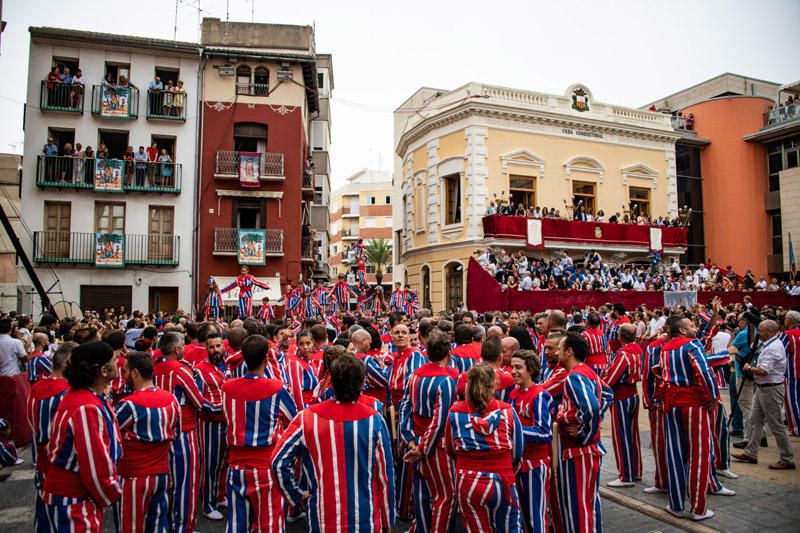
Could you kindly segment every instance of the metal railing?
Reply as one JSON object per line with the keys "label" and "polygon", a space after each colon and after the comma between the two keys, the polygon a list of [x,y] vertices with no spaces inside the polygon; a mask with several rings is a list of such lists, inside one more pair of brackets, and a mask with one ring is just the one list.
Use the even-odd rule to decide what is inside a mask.
{"label": "metal railing", "polygon": [[[239,245],[239,228],[214,228],[214,244],[213,253],[224,255],[234,255],[238,253]],[[283,255],[283,242],[284,238],[282,229],[270,228],[266,230],[265,255]]]}
{"label": "metal railing", "polygon": [[[40,155],[37,160],[36,185],[43,188],[62,188],[95,189],[95,177],[96,159],[73,156],[48,156]],[[172,162],[150,162],[122,161],[122,191],[181,193],[182,164]]]}
{"label": "metal railing", "polygon": [[305,189],[312,189],[314,188],[313,183],[313,175],[309,174],[304,171],[303,173],[302,182],[302,188]]}
{"label": "metal railing", "polygon": [[260,83],[240,83],[236,82],[236,94],[241,95],[265,96],[269,96],[269,85]]}
{"label": "metal railing", "polygon": [[359,238],[359,229],[357,228],[346,228],[342,230],[342,232],[343,237]]}
{"label": "metal railing", "polygon": [[360,213],[360,208],[355,208],[343,207],[342,210],[342,215],[345,216],[358,216]]}
{"label": "metal railing", "polygon": [[764,114],[764,127],[800,118],[800,104],[792,104],[774,108]]}
{"label": "metal railing", "polygon": [[167,89],[161,90],[148,90],[146,117],[149,119],[158,119],[182,121],[186,121],[186,108],[187,96],[185,91],[180,92],[176,92],[174,86],[171,90]]}
{"label": "metal railing", "polygon": [[[223,150],[216,151],[215,174],[220,175],[224,175],[239,176],[239,170],[240,152]],[[260,153],[260,167],[259,172],[260,176],[284,176],[284,153],[267,153]]]}
{"label": "metal railing", "polygon": [[85,90],[84,85],[68,83],[48,81],[43,80],[41,83],[40,102],[40,110],[72,112],[82,114],[84,107],[84,94]]}
{"label": "metal railing", "polygon": [[314,243],[312,236],[303,236],[301,239],[301,257],[305,259],[313,259]]}
{"label": "metal railing", "polygon": [[131,86],[117,86],[95,85],[92,89],[92,105],[91,110],[92,114],[104,118],[122,120],[138,119],[139,90]]}
{"label": "metal railing", "polygon": [[[34,235],[34,262],[85,264],[91,264],[95,263],[96,233],[41,231],[36,231]],[[126,234],[123,246],[124,261],[129,264],[150,265],[175,265],[179,264],[180,242],[180,236],[153,234],[148,235],[136,234]]]}

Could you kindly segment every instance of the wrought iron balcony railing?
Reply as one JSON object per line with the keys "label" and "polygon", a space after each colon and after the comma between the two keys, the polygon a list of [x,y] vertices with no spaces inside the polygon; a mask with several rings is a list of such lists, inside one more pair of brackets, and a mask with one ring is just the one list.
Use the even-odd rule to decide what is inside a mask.
{"label": "wrought iron balcony railing", "polygon": [[84,95],[85,89],[84,85],[80,84],[47,81],[43,80],[41,83],[40,100],[40,109],[44,111],[58,111],[76,113],[82,114],[84,107]]}
{"label": "wrought iron balcony railing", "polygon": [[100,192],[124,192],[128,191],[170,193],[179,194],[181,190],[182,167],[180,163],[168,162],[147,162],[123,160],[114,160],[121,163],[120,183],[114,180],[110,183],[104,182],[105,176],[96,179],[95,175],[97,160],[93,158],[66,156],[46,156],[42,155],[37,157],[36,185],[42,188],[60,188],[91,189]]}
{"label": "wrought iron balcony railing", "polygon": [[148,90],[146,116],[149,119],[153,119],[182,121],[186,121],[186,109],[187,95],[185,91],[177,92],[174,90]]}
{"label": "wrought iron balcony railing", "polygon": [[138,118],[139,90],[131,86],[123,86],[95,85],[92,89],[92,106],[91,111],[93,115],[103,118],[121,120],[133,120]]}
{"label": "wrought iron balcony railing", "polygon": [[[213,253],[217,255],[237,255],[239,248],[239,228],[214,228],[214,244]],[[269,228],[265,230],[266,234],[265,249],[265,255],[270,256],[279,256],[283,255],[283,243],[284,237],[282,229]]]}
{"label": "wrought iron balcony railing", "polygon": [[[238,176],[240,164],[240,152],[224,150],[219,150],[216,152],[215,171],[215,176]],[[284,153],[271,153],[260,153],[260,163],[259,174],[262,178],[267,177],[284,177]]]}
{"label": "wrought iron balcony railing", "polygon": [[[95,260],[96,242],[96,233],[89,233],[46,231],[36,231],[34,235],[34,262],[46,263],[93,264]],[[123,255],[125,264],[147,265],[164,265],[173,266],[179,264],[180,246],[180,237],[173,235],[149,234],[125,234],[123,244]]]}
{"label": "wrought iron balcony railing", "polygon": [[236,93],[239,95],[265,96],[269,96],[269,85],[262,83],[240,83],[236,82]]}

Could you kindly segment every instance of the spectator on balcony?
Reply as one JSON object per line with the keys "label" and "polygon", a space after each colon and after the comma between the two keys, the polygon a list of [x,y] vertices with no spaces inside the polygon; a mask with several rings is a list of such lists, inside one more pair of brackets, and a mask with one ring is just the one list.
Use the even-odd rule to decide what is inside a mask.
{"label": "spectator on balcony", "polygon": [[535,215],[536,210],[535,206],[532,205],[528,207],[526,211],[526,216],[530,217],[534,217]]}
{"label": "spectator on balcony", "polygon": [[173,181],[173,160],[166,149],[162,149],[157,161],[160,163],[160,179],[158,185],[160,187],[164,187],[171,188]]}
{"label": "spectator on balcony", "polygon": [[766,290],[769,292],[776,292],[780,290],[781,288],[777,279],[777,278],[772,277],[771,280],[770,284],[768,285]]}
{"label": "spectator on balcony", "polygon": [[58,106],[59,104],[57,97],[62,77],[58,66],[54,66],[46,77],[46,86],[48,93],[48,106]]}
{"label": "spectator on balcony", "polygon": [[59,150],[58,146],[52,137],[48,137],[47,144],[44,145],[43,151],[45,162],[45,181],[54,181],[57,173],[57,158]]}
{"label": "spectator on balcony", "polygon": [[137,152],[134,153],[135,169],[135,185],[138,187],[144,187],[147,169],[148,155],[145,150],[144,146],[140,146]]}
{"label": "spectator on balcony", "polygon": [[62,182],[72,183],[73,175],[73,163],[67,158],[73,158],[74,154],[73,144],[69,143],[65,143],[62,153],[63,158],[60,162],[60,178]]}
{"label": "spectator on balcony", "polygon": [[537,206],[534,210],[532,216],[535,218],[542,218],[543,215],[542,210],[541,208]]}
{"label": "spectator on balcony", "polygon": [[175,87],[173,84],[172,80],[168,80],[165,86],[163,91],[162,114],[165,116],[174,116],[174,101]]}
{"label": "spectator on balcony", "polygon": [[598,210],[597,215],[595,218],[595,221],[598,222],[605,222],[605,215],[603,210]]}
{"label": "spectator on balcony", "polygon": [[77,142],[73,155],[74,160],[73,165],[73,177],[75,184],[84,178],[85,153],[81,144]]}
{"label": "spectator on balcony", "polygon": [[489,206],[487,207],[486,211],[486,215],[493,215],[497,214],[497,208],[495,203],[494,200],[490,200]]}
{"label": "spectator on balcony", "polygon": [[148,85],[148,95],[149,111],[150,115],[157,115],[161,112],[162,108],[163,96],[162,91],[165,89],[160,77],[156,76],[154,80],[150,81]]}
{"label": "spectator on balcony", "polygon": [[92,184],[94,180],[94,176],[95,160],[96,156],[91,146],[87,146],[84,152],[84,182],[87,184]]}
{"label": "spectator on balcony", "polygon": [[579,203],[573,217],[574,220],[581,221],[589,221],[588,216],[586,212],[585,207],[581,201]]}
{"label": "spectator on balcony", "polygon": [[129,186],[133,183],[134,167],[135,154],[132,146],[128,146],[123,156],[123,160],[125,161],[125,185]]}
{"label": "spectator on balcony", "polygon": [[98,147],[96,158],[101,159],[109,159],[109,152],[105,144],[101,143]]}
{"label": "spectator on balcony", "polygon": [[527,212],[526,208],[525,207],[522,203],[519,203],[514,213],[515,216],[526,216]]}
{"label": "spectator on balcony", "polygon": [[755,284],[755,290],[758,291],[765,291],[767,288],[767,283],[764,277],[765,276],[761,276],[759,282]]}
{"label": "spectator on balcony", "polygon": [[83,97],[85,84],[85,79],[81,69],[77,69],[75,74],[72,79],[72,84],[70,94],[70,106],[73,108],[80,108]]}
{"label": "spectator on balcony", "polygon": [[102,83],[102,86],[112,88],[116,88],[116,83],[111,73],[107,72]]}
{"label": "spectator on balcony", "polygon": [[158,146],[156,142],[152,142],[151,146],[147,148],[148,172],[148,178],[152,184],[155,182],[157,173],[157,165],[155,164],[157,160],[159,155],[159,151]]}
{"label": "spectator on balcony", "polygon": [[304,178],[310,178],[312,174],[314,166],[311,155],[309,156],[305,159],[304,163],[304,167],[303,174]]}
{"label": "spectator on balcony", "polygon": [[515,290],[519,288],[520,284],[520,283],[517,277],[512,273],[513,274],[507,274],[506,277],[506,285],[507,285],[509,289]]}
{"label": "spectator on balcony", "polygon": [[185,90],[183,81],[179,80],[177,85],[174,90],[173,103],[174,109],[174,113],[176,117],[183,117],[183,109],[185,105],[186,92]]}
{"label": "spectator on balcony", "polygon": [[685,129],[691,131],[693,131],[694,127],[694,117],[693,113],[689,113],[686,119],[685,124]]}

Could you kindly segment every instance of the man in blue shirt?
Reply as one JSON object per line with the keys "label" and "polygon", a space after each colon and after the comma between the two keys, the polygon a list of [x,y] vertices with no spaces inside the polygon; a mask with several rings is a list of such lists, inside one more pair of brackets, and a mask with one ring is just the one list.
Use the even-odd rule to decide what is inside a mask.
{"label": "man in blue shirt", "polygon": [[[739,317],[739,324],[740,330],[729,346],[729,351],[734,357],[736,380],[736,387],[730,387],[731,402],[733,415],[732,426],[732,435],[742,435],[745,440],[733,444],[734,447],[742,448],[742,442],[746,445],[751,429],[748,422],[755,388],[752,374],[742,371],[743,362],[749,358],[753,344],[757,339],[757,325],[750,321],[746,313],[741,313]],[[751,366],[756,362],[750,361]],[[763,438],[764,444],[767,438]]]}
{"label": "man in blue shirt", "polygon": [[153,115],[157,115],[162,108],[163,88],[163,84],[157,75],[153,81],[149,82],[148,89],[148,99],[150,114]]}

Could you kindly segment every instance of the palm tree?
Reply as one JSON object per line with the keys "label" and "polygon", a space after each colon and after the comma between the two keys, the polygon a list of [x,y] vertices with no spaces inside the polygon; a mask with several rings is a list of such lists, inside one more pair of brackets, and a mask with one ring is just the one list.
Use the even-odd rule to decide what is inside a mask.
{"label": "palm tree", "polygon": [[381,286],[385,268],[392,260],[392,247],[390,242],[385,239],[376,239],[368,242],[364,248],[365,257],[367,262],[375,267],[375,276],[377,284]]}

